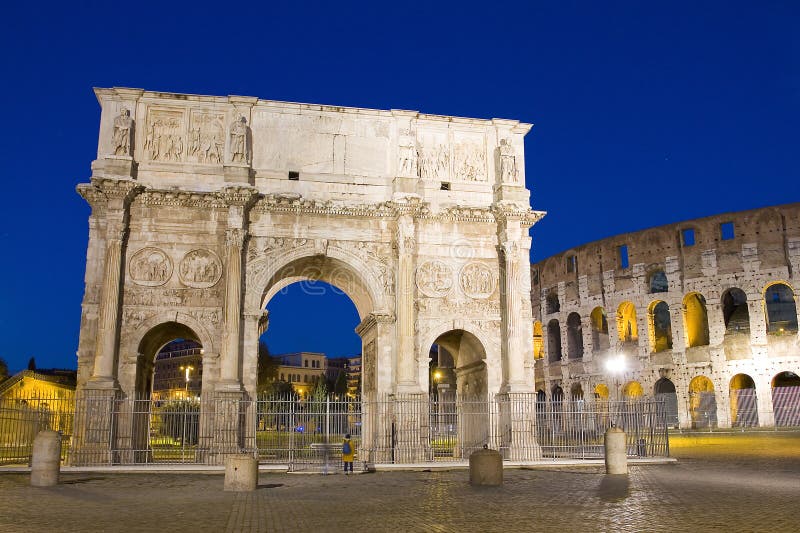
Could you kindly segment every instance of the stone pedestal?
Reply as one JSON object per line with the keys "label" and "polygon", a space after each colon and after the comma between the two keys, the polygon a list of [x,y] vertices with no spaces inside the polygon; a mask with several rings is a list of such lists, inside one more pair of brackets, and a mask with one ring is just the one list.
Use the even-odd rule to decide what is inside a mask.
{"label": "stone pedestal", "polygon": [[135,173],[136,165],[131,156],[118,156],[108,155],[100,159],[95,160],[91,165],[93,175],[107,178],[118,179],[130,179],[135,177]]}
{"label": "stone pedestal", "polygon": [[225,470],[224,491],[252,491],[257,488],[258,476],[258,461],[254,456],[247,454],[237,454],[227,456],[225,460]]}
{"label": "stone pedestal", "polygon": [[31,474],[31,485],[39,487],[53,486],[58,484],[60,469],[61,436],[57,432],[50,430],[44,430],[37,435],[34,441],[32,453]]}
{"label": "stone pedestal", "polygon": [[225,182],[234,183],[240,183],[253,185],[254,183],[252,170],[249,166],[229,165],[225,165],[223,168],[224,178]]}
{"label": "stone pedestal", "polygon": [[501,454],[498,451],[485,448],[471,454],[469,460],[470,484],[477,486],[498,486],[503,484],[503,467]]}
{"label": "stone pedestal", "polygon": [[623,430],[616,427],[611,427],[606,432],[604,436],[604,446],[606,473],[614,475],[625,475],[628,473],[627,462],[626,436]]}

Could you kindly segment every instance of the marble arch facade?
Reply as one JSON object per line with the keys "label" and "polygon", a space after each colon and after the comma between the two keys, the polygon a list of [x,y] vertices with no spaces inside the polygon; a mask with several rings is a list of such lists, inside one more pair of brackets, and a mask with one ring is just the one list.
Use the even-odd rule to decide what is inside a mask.
{"label": "marble arch facade", "polygon": [[282,286],[303,279],[322,279],[340,287],[354,300],[362,321],[357,329],[364,346],[365,395],[428,394],[428,341],[449,328],[475,332],[484,344],[489,371],[488,393],[528,394],[534,390],[532,349],[528,230],[544,213],[531,210],[525,179],[523,138],[532,126],[513,120],[448,117],[401,110],[386,111],[278,102],[238,96],[221,97],[172,94],[124,88],[95,89],[101,108],[98,149],[90,181],[76,188],[91,207],[85,290],[78,355],[78,390],[87,393],[135,396],[143,359],[155,356],[138,352],[144,337],[158,325],[176,323],[204,343],[202,389],[217,398],[249,398],[255,394],[257,339],[269,324],[264,305]]}
{"label": "marble arch facade", "polygon": [[[746,374],[755,382],[753,411],[758,411],[747,423],[770,426],[776,423],[773,407],[775,402],[774,377],[787,371],[800,376],[800,338],[796,329],[800,280],[800,203],[711,216],[617,236],[580,246],[532,265],[534,317],[545,326],[555,320],[560,324],[561,357],[554,360],[547,353],[553,349],[546,333],[538,342],[544,345],[543,356],[535,361],[536,388],[548,394],[558,384],[566,392],[579,383],[585,401],[591,401],[597,386],[609,388],[613,397],[615,379],[620,386],[634,382],[641,385],[645,395],[652,396],[657,383],[669,378],[676,390],[678,425],[689,428],[709,422],[724,427],[743,423],[737,419],[736,399],[731,399],[734,376]],[[775,283],[785,284],[791,297],[784,310],[795,317],[782,316],[795,327],[769,330],[765,289]],[[690,336],[702,341],[691,341],[686,328],[705,329],[687,322],[687,299],[692,293],[701,295],[705,303],[707,330]],[[668,304],[672,347],[656,342],[652,311],[658,300]],[[570,358],[566,323],[572,312],[581,317],[582,357]],[[747,297],[740,314],[741,330],[736,326],[737,317],[725,316],[724,297],[732,289],[738,289]],[[618,327],[623,317],[617,312],[622,306],[635,308],[636,337],[626,342]],[[705,376],[713,386],[713,394],[707,394],[707,408],[697,409],[698,391],[692,390],[692,380]],[[605,360],[622,352],[628,361],[626,373],[615,378],[605,368]],[[599,335],[590,315],[598,307],[606,310],[608,335]],[[791,397],[793,413],[800,413],[799,395],[782,394],[788,401]],[[653,277],[664,274],[666,285],[652,287]],[[692,231],[694,244],[684,242],[683,231]],[[559,309],[546,305],[554,295],[558,297]],[[709,416],[698,421],[698,410]],[[625,268],[620,253],[627,255]]]}

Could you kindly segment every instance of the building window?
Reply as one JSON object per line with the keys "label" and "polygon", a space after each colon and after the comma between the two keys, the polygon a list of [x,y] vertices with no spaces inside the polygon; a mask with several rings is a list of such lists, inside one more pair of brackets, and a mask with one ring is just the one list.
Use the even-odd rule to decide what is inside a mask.
{"label": "building window", "polygon": [[619,262],[620,268],[624,269],[629,267],[629,262],[628,249],[627,245],[620,245],[618,249]]}
{"label": "building window", "polygon": [[577,256],[573,254],[566,257],[566,269],[567,273],[573,273],[577,272]]}
{"label": "building window", "polygon": [[720,224],[720,231],[722,240],[731,240],[735,238],[734,227],[734,222],[725,222]]}
{"label": "building window", "polygon": [[308,364],[309,361],[308,360],[304,360],[304,366],[306,367],[310,366]]}
{"label": "building window", "polygon": [[299,172],[297,171],[289,171],[288,174],[288,178],[289,180],[298,181],[299,179]]}
{"label": "building window", "polygon": [[682,230],[681,229],[682,244],[687,247],[695,245],[695,232],[693,228],[687,228]]}

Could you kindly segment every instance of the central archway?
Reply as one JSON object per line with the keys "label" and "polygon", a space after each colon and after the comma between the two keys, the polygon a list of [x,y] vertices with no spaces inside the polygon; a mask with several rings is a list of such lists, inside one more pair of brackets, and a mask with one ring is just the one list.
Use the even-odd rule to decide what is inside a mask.
{"label": "central archway", "polygon": [[386,296],[391,285],[390,280],[382,280],[373,267],[351,252],[330,245],[323,250],[310,245],[294,249],[272,260],[256,260],[248,267],[247,290],[245,297],[246,316],[252,319],[245,325],[242,381],[245,389],[249,394],[256,390],[257,346],[258,340],[268,327],[267,305],[273,297],[286,287],[298,282],[313,281],[322,281],[334,287],[350,298],[354,305],[361,321],[356,330],[362,341],[362,394],[374,394],[387,391],[394,375],[392,351],[394,343],[389,340],[394,336],[393,316],[388,310]]}

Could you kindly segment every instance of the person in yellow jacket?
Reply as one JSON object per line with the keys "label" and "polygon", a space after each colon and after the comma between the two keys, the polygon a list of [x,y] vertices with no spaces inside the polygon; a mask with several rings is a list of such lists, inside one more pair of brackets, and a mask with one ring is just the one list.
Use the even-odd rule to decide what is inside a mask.
{"label": "person in yellow jacket", "polygon": [[344,467],[344,471],[347,476],[348,472],[348,465],[349,467],[349,473],[353,473],[353,464],[355,452],[355,445],[351,442],[350,438],[351,438],[350,434],[346,434],[342,446],[342,459]]}

